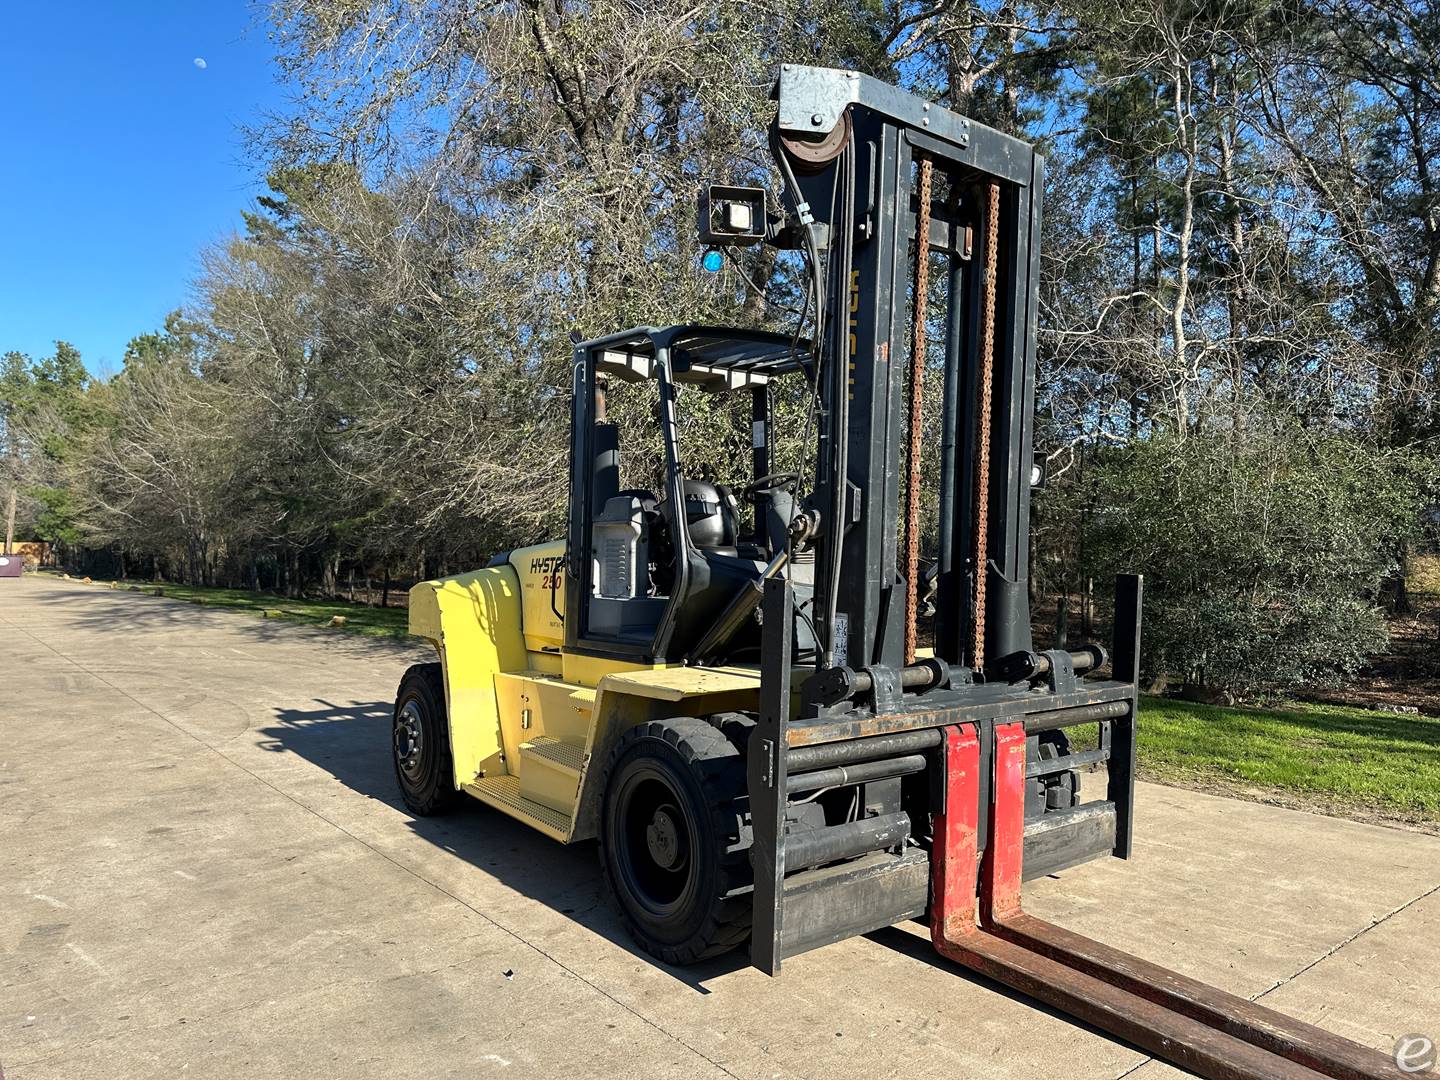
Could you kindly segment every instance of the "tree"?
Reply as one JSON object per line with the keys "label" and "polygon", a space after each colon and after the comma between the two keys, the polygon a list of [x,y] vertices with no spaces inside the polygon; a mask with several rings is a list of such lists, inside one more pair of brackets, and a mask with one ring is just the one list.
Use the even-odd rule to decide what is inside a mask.
{"label": "tree", "polygon": [[1088,540],[1096,568],[1108,573],[1141,566],[1146,571],[1145,669],[1153,675],[1174,677],[1192,688],[1206,687],[1250,695],[1267,690],[1329,685],[1349,676],[1385,643],[1385,622],[1378,602],[1380,585],[1391,569],[1394,542],[1416,530],[1423,465],[1414,455],[1385,451],[1344,434],[1301,429],[1286,417],[1251,414],[1243,441],[1225,437],[1223,430],[1185,439],[1172,434],[1104,452],[1091,476],[1096,503]]}
{"label": "tree", "polygon": [[31,381],[28,360],[21,353],[11,351],[0,358],[0,478],[3,482],[6,521],[3,553],[9,554],[13,548],[19,493],[22,482],[22,433],[20,415],[28,396]]}
{"label": "tree", "polygon": [[4,459],[0,467],[8,479],[7,524],[10,503],[26,507],[30,528],[40,537],[56,544],[75,544],[83,538],[75,524],[72,493],[63,479],[64,470],[75,461],[80,438],[101,418],[90,380],[76,348],[58,340],[54,354],[35,362],[16,352],[7,353],[0,368],[0,422]]}
{"label": "tree", "polygon": [[1440,315],[1440,179],[1434,172],[1440,151],[1440,13],[1432,3],[1388,3],[1381,0],[1319,0],[1283,25],[1284,33],[1258,40],[1253,47],[1262,75],[1256,102],[1259,118],[1288,159],[1295,188],[1307,196],[1312,210],[1324,216],[1333,238],[1328,251],[1347,268],[1347,288],[1337,304],[1374,350],[1376,427],[1390,445],[1404,445],[1434,430],[1437,420],[1434,393],[1440,357],[1436,344]]}

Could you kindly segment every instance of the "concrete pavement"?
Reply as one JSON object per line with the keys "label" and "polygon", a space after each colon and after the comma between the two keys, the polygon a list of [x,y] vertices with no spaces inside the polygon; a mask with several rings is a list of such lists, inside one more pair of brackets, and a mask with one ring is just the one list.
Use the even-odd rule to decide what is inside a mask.
{"label": "concrete pavement", "polygon": [[[729,958],[692,970],[663,969],[632,949],[601,897],[593,845],[566,849],[477,804],[445,820],[414,821],[399,807],[387,753],[390,696],[406,664],[427,658],[424,650],[69,582],[29,577],[0,583],[0,1071],[7,1080],[176,1077],[450,1077],[1025,1078],[1061,1073],[1077,1080],[1178,1075],[1131,1049],[938,961],[918,926],[894,928],[793,959],[774,981]],[[1095,863],[1027,886],[1027,905],[1038,914],[1381,1049],[1409,1031],[1440,1037],[1440,838],[1171,789],[1141,786],[1136,860]]]}

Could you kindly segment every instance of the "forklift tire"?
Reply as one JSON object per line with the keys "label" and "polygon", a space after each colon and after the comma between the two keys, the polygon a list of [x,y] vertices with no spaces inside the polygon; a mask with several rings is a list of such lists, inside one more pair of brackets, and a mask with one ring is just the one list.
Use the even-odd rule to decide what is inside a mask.
{"label": "forklift tire", "polygon": [[454,786],[443,677],[439,663],[411,665],[401,680],[393,715],[391,746],[395,772],[405,806],[418,817],[436,815],[453,807],[460,797]]}
{"label": "forklift tire", "polygon": [[749,939],[753,878],[749,860],[751,833],[747,808],[745,759],[720,730],[700,718],[675,718],[641,723],[621,737],[609,760],[603,792],[599,850],[606,887],[628,931],[645,952],[671,965],[688,965],[727,952]]}

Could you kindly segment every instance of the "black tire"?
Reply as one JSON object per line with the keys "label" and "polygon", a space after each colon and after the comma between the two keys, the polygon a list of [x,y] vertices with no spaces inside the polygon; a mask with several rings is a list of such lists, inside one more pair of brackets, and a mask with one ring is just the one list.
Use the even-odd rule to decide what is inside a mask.
{"label": "black tire", "polygon": [[460,794],[455,789],[443,676],[438,662],[410,666],[400,682],[392,722],[392,760],[403,800],[407,808],[418,816],[430,816],[445,812],[457,803]]}
{"label": "black tire", "polygon": [[749,738],[756,725],[756,719],[748,714],[738,712],[715,713],[705,717],[706,723],[720,731],[736,749],[743,761],[748,750]]}
{"label": "black tire", "polygon": [[702,719],[675,718],[643,723],[624,734],[611,755],[606,772],[601,813],[599,851],[607,889],[629,932],[643,950],[670,965],[690,964],[727,952],[749,939],[753,875],[749,863],[750,836],[744,759],[722,732]]}

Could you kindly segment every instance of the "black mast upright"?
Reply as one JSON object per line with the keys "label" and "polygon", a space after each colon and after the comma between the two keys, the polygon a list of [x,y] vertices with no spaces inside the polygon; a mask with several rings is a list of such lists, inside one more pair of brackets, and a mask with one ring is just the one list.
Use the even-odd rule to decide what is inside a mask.
{"label": "black mast upright", "polygon": [[[944,354],[947,407],[930,402],[939,415],[940,443],[955,448],[939,502],[949,517],[941,529],[936,653],[954,665],[969,660],[975,593],[976,476],[979,372],[988,366],[992,401],[987,486],[985,657],[995,659],[1031,648],[1027,588],[1029,493],[1037,306],[1039,201],[1044,161],[1027,145],[857,73],[791,66],[780,71],[777,133],[794,185],[790,207],[816,223],[825,302],[817,498],[822,519],[816,577],[815,622],[824,647],[819,666],[902,667],[906,587],[897,553],[906,416],[903,409],[918,211],[914,163],[923,155],[945,182],[936,184],[929,236],[918,239],[947,260],[947,272],[932,278],[950,292]],[[992,356],[989,365],[980,364],[986,241],[997,237]],[[992,182],[1000,192],[998,229],[987,229],[986,194]]]}

